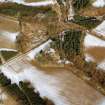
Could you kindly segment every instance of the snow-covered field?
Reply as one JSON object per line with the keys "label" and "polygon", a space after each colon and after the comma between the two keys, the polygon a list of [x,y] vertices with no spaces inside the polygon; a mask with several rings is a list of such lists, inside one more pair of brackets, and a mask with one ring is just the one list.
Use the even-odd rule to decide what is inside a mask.
{"label": "snow-covered field", "polygon": [[16,42],[16,38],[19,34],[19,32],[13,32],[15,33],[11,32],[5,31],[0,31],[0,36],[3,36],[9,40],[13,42]]}
{"label": "snow-covered field", "polygon": [[[18,72],[14,71],[13,67],[4,66],[1,67],[1,71],[9,78],[11,79],[12,83],[16,83],[19,84],[19,81],[29,81],[35,89],[35,91],[38,91],[40,93],[41,97],[47,97],[55,103],[55,105],[74,105],[78,105],[78,104],[75,104],[75,103],[85,103],[83,104],[79,104],[79,105],[87,105],[86,103],[88,99],[89,103],[94,103],[89,105],[103,105],[104,96],[102,95],[98,92],[92,88],[88,86],[80,79],[76,79],[78,78],[72,74],[71,73],[71,72],[64,70],[53,70],[54,72],[51,71],[51,73],[49,73],[43,70],[41,70],[35,67],[30,64],[27,64],[27,66],[22,65],[20,72]],[[91,92],[91,94],[86,94],[87,90],[89,92]],[[99,102],[102,102],[99,104],[95,104]],[[97,100],[93,100],[96,99],[93,97],[96,97]],[[81,91],[81,88],[85,88],[83,89]],[[17,64],[19,63],[21,62],[17,62]],[[16,70],[16,65],[15,68]],[[50,70],[48,71],[50,72]],[[82,100],[81,98],[82,96]],[[76,102],[74,103],[74,104],[73,103],[74,102]]]}
{"label": "snow-covered field", "polygon": [[61,96],[59,96],[60,89],[58,87],[57,89],[57,84],[58,84],[56,80],[55,80],[53,76],[50,76],[44,73],[45,72],[40,72],[40,70],[37,70],[39,69],[33,67],[29,67],[29,69],[26,68],[21,71],[23,72],[17,73],[12,70],[9,70],[3,67],[2,66],[2,71],[6,76],[12,80],[12,83],[17,83],[18,85],[19,81],[26,81],[26,80],[30,81],[30,82],[33,86],[34,87],[39,91],[42,97],[46,96],[47,97],[50,99],[52,99],[55,103],[57,105],[65,105],[66,102],[65,101]]}
{"label": "snow-covered field", "polygon": [[105,5],[105,0],[96,0],[95,3],[94,1],[92,5],[95,7],[104,7]]}
{"label": "snow-covered field", "polygon": [[105,21],[104,21],[94,29],[92,30],[94,31],[100,35],[105,37]]}
{"label": "snow-covered field", "polygon": [[19,32],[13,32],[15,33],[11,32],[5,31],[0,31],[0,51],[17,51],[16,48],[16,38],[19,34]]}
{"label": "snow-covered field", "polygon": [[31,58],[29,59],[34,59],[37,54],[42,50],[44,50],[49,47],[51,42],[53,41],[49,40],[48,41],[36,48],[31,51],[30,52],[29,54],[28,52],[28,56]]}
{"label": "snow-covered field", "polygon": [[0,48],[0,51],[12,51],[17,52],[17,50],[13,49],[4,48]]}
{"label": "snow-covered field", "polygon": [[24,1],[26,0],[0,0],[0,2],[14,2],[25,5],[30,6],[44,6],[51,5],[55,3],[53,0],[49,0],[37,2],[35,2],[29,3]]}
{"label": "snow-covered field", "polygon": [[[92,36],[88,34],[86,34],[86,36],[84,40],[84,44],[85,50],[89,48],[96,47],[105,47],[105,41],[101,40],[102,39],[97,38],[94,36]],[[95,59],[91,56],[93,55],[89,55],[91,54],[85,52],[85,60],[88,62],[93,61],[91,62],[95,62]],[[105,60],[103,60],[103,61],[99,63],[97,67],[102,69],[105,70]],[[105,52],[101,52],[101,53],[105,53]],[[104,57],[103,59],[105,59]]]}
{"label": "snow-covered field", "polygon": [[87,33],[85,38],[84,41],[84,45],[86,48],[91,47],[97,46],[101,47],[105,47],[105,41],[102,40],[94,36],[90,35]]}
{"label": "snow-covered field", "polygon": [[47,1],[36,2],[28,3],[24,2],[23,4],[29,6],[45,6],[54,4],[55,3],[51,0]]}
{"label": "snow-covered field", "polygon": [[[88,86],[79,79],[79,82],[75,79],[77,79],[77,77],[72,74],[69,73],[71,72],[64,70],[55,70],[55,72],[50,74],[45,72],[46,71],[41,70],[36,67],[31,65],[29,62],[29,60],[27,64],[27,60],[35,58],[35,55],[42,50],[47,49],[45,48],[49,47],[49,42],[50,44],[51,40],[48,40],[48,41],[41,45],[35,49],[33,49],[28,55],[27,53],[26,59],[19,58],[19,60],[16,60],[16,59],[10,62],[10,64],[6,65],[0,67],[0,69],[7,77],[11,79],[12,83],[16,83],[19,84],[19,81],[29,81],[35,89],[35,90],[39,91],[40,95],[43,97],[47,97],[55,103],[55,105],[75,105],[77,104],[72,104],[72,101],[78,103],[78,102],[83,103],[85,103],[85,99],[86,101],[88,97],[90,98],[89,101],[96,104],[93,105],[96,105],[97,102],[101,102],[101,99],[104,100],[104,96],[102,96],[102,95],[92,88]],[[93,95],[92,97],[90,94],[85,95],[87,94],[86,93],[87,89],[90,93],[91,90]],[[95,101],[91,100],[91,97],[93,100],[94,96],[96,97],[97,95],[98,99]],[[78,97],[83,97],[84,99],[82,100]],[[81,88],[82,87],[85,89],[81,90]],[[16,69],[19,69],[19,71],[16,71]],[[83,93],[79,95],[80,92],[82,92]],[[99,105],[103,105],[103,103],[101,104],[97,104]],[[75,83],[76,81],[78,82],[76,83]],[[70,85],[70,90],[69,88]],[[83,90],[86,89],[85,91]],[[83,105],[85,104],[80,104]],[[71,85],[72,83],[72,87]],[[77,84],[78,83],[80,84]]]}
{"label": "snow-covered field", "polygon": [[[23,64],[22,70],[19,72],[18,73],[12,69],[7,66],[3,67],[5,66],[1,66],[1,68],[0,68],[3,73],[9,78],[11,79],[12,83],[17,83],[18,85],[19,81],[28,81],[26,80],[30,81],[30,82],[33,86],[34,87],[38,90],[36,91],[39,91],[42,97],[46,96],[47,97],[50,99],[52,99],[56,105],[65,105],[66,102],[65,101],[62,97],[63,96],[60,96],[58,92],[60,92],[60,89],[57,87],[58,83],[55,79],[55,77],[51,76],[48,75],[43,72],[40,72],[40,70],[38,70],[38,68],[31,66],[33,65],[28,64],[27,63],[28,67]],[[49,42],[50,44],[51,40],[48,40],[48,41],[38,47],[31,51],[28,55],[29,58],[30,56],[30,59],[34,59],[35,55],[41,51],[42,50],[47,49],[45,48],[49,47]],[[15,66],[15,70],[16,68],[18,66]],[[14,60],[13,63],[15,62]],[[42,87],[43,85],[43,89]]]}

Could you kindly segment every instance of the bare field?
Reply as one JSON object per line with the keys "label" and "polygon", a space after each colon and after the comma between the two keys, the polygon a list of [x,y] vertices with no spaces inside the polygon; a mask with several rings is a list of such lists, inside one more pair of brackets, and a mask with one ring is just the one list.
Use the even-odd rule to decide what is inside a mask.
{"label": "bare field", "polygon": [[18,31],[18,22],[8,18],[3,17],[5,16],[0,16],[0,30],[4,30],[14,32]]}
{"label": "bare field", "polygon": [[89,7],[85,9],[81,9],[81,11],[79,13],[84,16],[92,16],[90,17],[95,16],[103,16],[105,13],[105,7],[101,8]]}
{"label": "bare field", "polygon": [[88,48],[86,51],[86,53],[87,53],[93,57],[97,63],[99,63],[105,59],[105,47],[90,47],[92,48]]}

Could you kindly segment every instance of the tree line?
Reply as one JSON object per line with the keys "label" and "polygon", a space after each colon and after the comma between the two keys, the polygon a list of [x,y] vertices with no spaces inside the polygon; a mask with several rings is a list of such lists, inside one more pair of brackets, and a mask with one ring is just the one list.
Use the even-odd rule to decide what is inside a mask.
{"label": "tree line", "polygon": [[[16,83],[14,83],[12,84],[10,79],[9,79],[2,73],[0,73],[0,86],[4,88],[2,89],[6,89],[4,90],[7,91],[10,95],[15,97],[17,101],[21,104],[19,105],[55,105],[46,98],[46,100],[41,98],[39,93],[34,91],[34,88],[29,84],[31,83],[25,82],[20,81],[19,84],[18,86]],[[48,102],[48,101],[52,104],[47,104]]]}

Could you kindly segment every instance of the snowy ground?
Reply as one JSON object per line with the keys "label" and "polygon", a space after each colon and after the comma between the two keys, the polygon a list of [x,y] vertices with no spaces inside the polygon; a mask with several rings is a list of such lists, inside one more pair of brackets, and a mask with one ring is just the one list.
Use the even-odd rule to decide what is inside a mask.
{"label": "snowy ground", "polygon": [[4,31],[0,31],[0,36],[4,36],[5,37],[9,40],[13,42],[16,42],[16,38],[19,34],[19,32],[12,32]]}
{"label": "snowy ground", "polygon": [[[48,41],[41,45],[35,49],[31,51],[25,56],[14,59],[3,66],[0,67],[0,69],[7,77],[11,79],[12,83],[16,83],[19,84],[19,81],[29,81],[35,89],[35,90],[39,91],[40,95],[43,97],[47,97],[55,103],[55,105],[87,105],[88,102],[89,104],[90,105],[104,105],[103,103],[105,98],[104,96],[92,88],[83,81],[74,75],[69,71],[68,70],[64,70],[58,69],[48,70],[48,72],[40,69],[36,67],[31,65],[29,62],[30,59],[33,59],[36,54],[42,50],[47,49],[45,48],[49,47],[49,42],[50,44],[51,40],[48,40]],[[85,94],[88,92],[87,91],[92,93],[90,94]],[[101,104],[97,104],[100,103],[101,101]],[[85,89],[82,89],[83,88]]]}
{"label": "snowy ground", "polygon": [[0,31],[0,52],[1,50],[4,51],[16,51],[16,38],[19,34],[19,32],[13,32],[15,33],[6,31]]}
{"label": "snowy ground", "polygon": [[44,6],[51,5],[55,3],[53,0],[49,0],[37,2],[35,2],[29,3],[24,1],[26,0],[0,0],[0,2],[14,2],[25,5],[30,6]]}
{"label": "snowy ground", "polygon": [[12,51],[17,52],[17,50],[13,49],[4,48],[0,48],[0,51]]}
{"label": "snowy ground", "polygon": [[[85,50],[89,48],[96,47],[105,47],[105,41],[104,41],[100,39],[95,37],[96,36],[92,36],[88,34],[87,34],[84,40],[84,44]],[[88,53],[85,53],[85,59],[87,62],[91,62],[89,61],[95,62],[94,58],[92,57],[93,56]],[[100,68],[104,70],[105,70],[105,58],[103,58],[103,61],[98,64],[98,68]],[[101,52],[101,53],[105,53],[105,52]],[[100,51],[99,50],[99,52],[100,52]]]}
{"label": "snowy ground", "polygon": [[32,67],[29,67],[29,69],[25,69],[21,72],[17,74],[18,73],[16,73],[11,70],[5,69],[7,68],[2,68],[2,72],[9,78],[13,81],[11,82],[14,82],[18,84],[19,81],[23,81],[27,80],[30,81],[33,86],[34,87],[40,92],[42,97],[46,96],[47,97],[51,99],[53,99],[53,100],[56,104],[57,105],[65,105],[65,101],[64,100],[60,100],[60,96],[58,96],[59,93],[57,92],[59,92],[57,87],[55,86],[58,84],[56,80],[52,77],[48,75],[45,74],[36,68]]}
{"label": "snowy ground", "polygon": [[54,4],[55,3],[51,0],[47,1],[36,2],[28,3],[24,2],[23,4],[29,6],[45,6]]}
{"label": "snowy ground", "polygon": [[94,31],[100,35],[105,37],[105,21],[104,21],[94,29],[92,30]]}
{"label": "snowy ground", "polygon": [[[12,80],[12,83],[17,83],[18,85],[19,81],[23,81],[27,80],[30,81],[33,86],[34,87],[40,92],[42,97],[46,96],[47,97],[48,97],[54,101],[56,105],[64,105],[66,103],[65,100],[62,99],[62,101],[60,100],[61,96],[57,95],[60,94],[57,92],[59,92],[57,87],[55,85],[59,84],[58,83],[54,78],[45,74],[39,70],[28,63],[24,63],[24,61],[22,65],[22,61],[18,61],[14,60],[10,67],[8,66],[2,67],[1,65],[1,70],[6,76]],[[48,40],[48,41],[38,47],[31,51],[30,52],[28,55],[28,56],[30,59],[34,59],[35,55],[40,52],[40,51],[45,49],[49,47],[49,42],[50,44],[51,40]],[[15,71],[13,70],[15,69],[20,69],[18,70],[22,69],[20,72],[18,71],[20,73],[18,73]],[[15,64],[15,61],[17,62],[16,63],[16,64]],[[19,60],[21,60],[20,57]],[[17,64],[18,65],[16,66],[14,65],[16,65]],[[14,67],[14,66],[16,67],[14,69]],[[12,66],[12,70],[11,68]],[[47,86],[46,84],[47,82]],[[43,85],[43,89],[42,87]],[[20,67],[22,68],[19,68]]]}
{"label": "snowy ground", "polygon": [[105,5],[105,0],[95,0],[95,1],[92,5],[95,7],[104,7]]}
{"label": "snowy ground", "polygon": [[[39,91],[40,95],[43,97],[47,97],[55,103],[55,105],[87,105],[88,102],[89,104],[90,105],[105,105],[101,103],[103,103],[105,98],[104,97],[103,95],[102,95],[98,92],[86,84],[80,79],[79,79],[68,71],[64,70],[53,70],[54,73],[49,73],[32,66],[33,65],[27,64],[27,66],[24,66],[24,63],[23,66],[20,72],[15,72],[12,68],[13,66],[9,68],[5,67],[1,67],[2,72],[9,78],[12,80],[12,83],[19,83],[19,81],[29,81],[36,90]],[[89,94],[85,94],[88,92],[89,92]],[[16,70],[16,65],[15,68]],[[49,72],[51,71],[50,69]],[[102,104],[97,104],[100,103]],[[22,67],[22,64],[21,65]],[[83,88],[85,89],[82,89]]]}
{"label": "snowy ground", "polygon": [[42,50],[44,50],[49,47],[51,42],[53,41],[49,40],[48,41],[36,48],[29,52],[31,53],[28,53],[28,56],[32,59],[34,59],[36,55],[37,54]]}
{"label": "snowy ground", "polygon": [[105,47],[105,41],[102,40],[94,36],[87,34],[86,35],[86,36],[84,40],[84,45],[86,48],[91,47],[97,46],[104,47]]}
{"label": "snowy ground", "polygon": [[[105,48],[105,41],[102,40],[94,36],[92,36],[88,34],[87,34],[84,41],[85,50],[89,48],[96,47],[101,47]],[[100,36],[105,37],[105,21],[104,21],[94,29],[92,30],[94,31]],[[94,58],[92,57],[93,56],[87,53],[85,53],[86,61],[90,61],[95,62]],[[98,65],[98,68],[100,68],[104,70],[105,70],[105,58],[103,58],[103,62],[102,60]],[[105,52],[101,52],[102,54],[105,53]],[[98,0],[100,1],[102,0]]]}

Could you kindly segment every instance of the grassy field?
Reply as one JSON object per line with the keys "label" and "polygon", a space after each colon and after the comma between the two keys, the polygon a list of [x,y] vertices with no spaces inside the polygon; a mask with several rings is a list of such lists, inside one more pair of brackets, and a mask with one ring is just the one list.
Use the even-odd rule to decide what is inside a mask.
{"label": "grassy field", "polygon": [[13,57],[17,54],[17,52],[9,51],[1,51],[2,55],[6,61],[7,60],[8,60]]}
{"label": "grassy field", "polygon": [[0,13],[13,16],[18,16],[18,13],[21,13],[22,16],[33,16],[37,14],[38,13],[45,13],[49,11],[51,11],[51,7],[47,6],[48,7],[36,7],[26,6],[21,4],[13,3],[1,3],[0,6]]}

